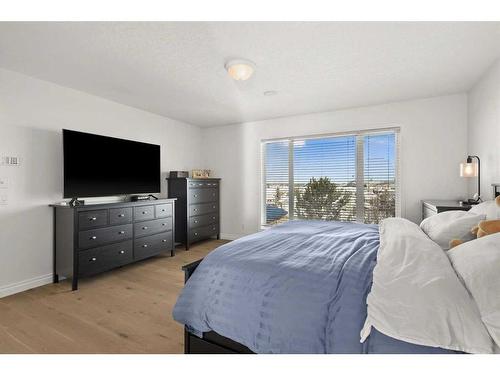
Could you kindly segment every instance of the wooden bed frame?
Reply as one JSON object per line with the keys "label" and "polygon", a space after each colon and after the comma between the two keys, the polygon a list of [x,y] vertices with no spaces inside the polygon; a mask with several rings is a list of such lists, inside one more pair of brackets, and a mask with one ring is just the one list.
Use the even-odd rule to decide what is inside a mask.
{"label": "wooden bed frame", "polygon": [[[213,331],[203,333],[203,337],[201,338],[189,332],[185,325],[184,350],[185,354],[256,354],[247,347],[226,337],[220,335]],[[203,259],[199,260],[181,267],[185,275],[185,283],[187,281],[196,269]]]}

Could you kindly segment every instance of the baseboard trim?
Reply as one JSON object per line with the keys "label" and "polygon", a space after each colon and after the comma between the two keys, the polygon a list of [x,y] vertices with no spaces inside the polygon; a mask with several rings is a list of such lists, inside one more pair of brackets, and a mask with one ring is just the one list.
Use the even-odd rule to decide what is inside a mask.
{"label": "baseboard trim", "polygon": [[221,239],[228,240],[235,240],[241,238],[245,236],[245,234],[237,234],[221,233],[220,236]]}
{"label": "baseboard trim", "polygon": [[44,285],[49,284],[53,282],[53,274],[48,274],[19,282],[10,284],[4,286],[0,286],[0,298],[1,298],[21,292]]}

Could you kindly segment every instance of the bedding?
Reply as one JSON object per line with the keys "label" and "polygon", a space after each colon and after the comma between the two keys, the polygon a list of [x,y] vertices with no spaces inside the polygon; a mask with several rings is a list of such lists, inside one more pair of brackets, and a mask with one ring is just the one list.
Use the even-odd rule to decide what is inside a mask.
{"label": "bedding", "polygon": [[447,253],[456,271],[462,280],[478,306],[481,318],[491,336],[499,347],[500,345],[500,233],[495,233],[458,246]]}
{"label": "bedding", "polygon": [[493,220],[500,219],[500,207],[496,204],[495,200],[489,200],[484,202],[483,202],[473,206],[468,212],[475,214],[478,214],[485,215],[486,220]]}
{"label": "bedding", "polygon": [[427,235],[432,240],[438,244],[444,250],[450,250],[450,240],[457,239],[466,242],[474,239],[475,237],[470,230],[482,220],[483,220],[487,217],[483,214],[477,214],[458,210],[456,211],[447,211],[428,217],[421,222],[420,227]]}
{"label": "bedding", "polygon": [[187,282],[174,308],[174,319],[188,326],[192,332],[198,333],[212,330],[246,346],[256,353],[363,353],[363,346],[358,337],[366,315],[365,297],[369,290],[379,242],[378,226],[362,224],[318,221],[291,221],[261,232],[239,239],[216,249],[205,258]]}
{"label": "bedding", "polygon": [[377,263],[373,272],[373,284],[367,299],[368,311],[366,322],[362,334],[362,340],[368,336],[372,327],[391,337],[411,343],[473,353],[492,353],[496,351],[495,344],[483,324],[476,304],[457,276],[445,252],[435,243],[426,236],[417,225],[407,220],[394,218],[384,220],[380,226],[380,247],[377,257]]}
{"label": "bedding", "polygon": [[[201,337],[202,332],[214,331],[246,346],[256,353],[451,353],[452,351],[436,347],[423,346],[426,342],[403,342],[379,329],[376,320],[366,320],[367,312],[366,297],[371,287],[373,269],[376,263],[379,244],[379,230],[377,226],[353,223],[306,221],[292,221],[229,243],[216,249],[205,258],[187,282],[174,308],[174,319],[183,324],[192,332]],[[429,320],[433,320],[440,303],[439,299],[424,311]],[[482,351],[491,352],[491,340],[487,334],[480,341]],[[364,331],[364,342],[360,343],[360,333],[365,322],[369,322]],[[443,264],[446,274],[453,272],[450,262]],[[439,288],[440,282],[427,281]],[[447,320],[439,318],[438,322],[446,324]],[[449,346],[460,351],[462,346]],[[441,254],[446,258],[445,254],[435,245]],[[466,310],[472,308],[465,303]],[[430,240],[421,232],[426,241]]]}

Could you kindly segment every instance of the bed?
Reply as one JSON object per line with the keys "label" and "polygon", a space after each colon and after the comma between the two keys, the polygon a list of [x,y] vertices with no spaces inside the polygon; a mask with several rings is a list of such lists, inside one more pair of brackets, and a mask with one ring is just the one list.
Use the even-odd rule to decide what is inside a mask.
{"label": "bed", "polygon": [[[421,236],[418,226],[403,219],[388,219],[381,226],[351,223],[316,221],[292,221],[240,239],[219,247],[202,260],[185,266],[186,284],[174,308],[173,318],[185,326],[185,353],[394,353],[447,354],[465,352],[494,352],[494,344],[482,324],[468,292],[461,284],[444,252],[429,240]],[[426,279],[416,275],[410,267],[429,261]],[[395,295],[401,303],[393,304]],[[420,251],[413,251],[416,242]],[[416,299],[412,288],[417,288]]]}

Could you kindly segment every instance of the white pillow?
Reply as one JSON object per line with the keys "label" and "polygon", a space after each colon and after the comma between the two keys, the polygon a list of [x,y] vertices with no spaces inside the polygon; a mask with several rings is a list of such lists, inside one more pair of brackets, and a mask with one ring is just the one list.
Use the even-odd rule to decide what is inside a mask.
{"label": "white pillow", "polygon": [[496,204],[495,200],[490,200],[484,202],[477,205],[474,205],[468,212],[476,214],[481,214],[485,215],[487,220],[493,220],[500,219],[500,207]]}
{"label": "white pillow", "polygon": [[447,211],[428,217],[421,222],[420,227],[426,234],[444,250],[449,250],[449,242],[453,239],[458,239],[464,241],[469,241],[475,238],[474,237],[470,230],[481,221],[485,219],[485,215],[479,215],[464,211],[460,211]]}
{"label": "white pillow", "polygon": [[495,233],[458,246],[448,252],[449,257],[457,273],[461,278],[478,306],[482,320],[486,327],[490,335],[498,346],[500,346],[500,233]]}

